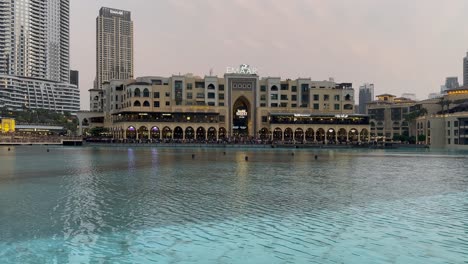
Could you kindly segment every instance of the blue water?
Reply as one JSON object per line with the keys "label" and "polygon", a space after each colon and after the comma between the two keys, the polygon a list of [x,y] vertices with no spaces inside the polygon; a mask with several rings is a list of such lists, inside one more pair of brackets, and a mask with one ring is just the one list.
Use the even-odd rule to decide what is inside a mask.
{"label": "blue water", "polygon": [[139,148],[95,147],[69,148],[33,147],[0,148],[0,263],[468,263],[468,153],[456,152],[358,150],[206,149],[146,147]]}

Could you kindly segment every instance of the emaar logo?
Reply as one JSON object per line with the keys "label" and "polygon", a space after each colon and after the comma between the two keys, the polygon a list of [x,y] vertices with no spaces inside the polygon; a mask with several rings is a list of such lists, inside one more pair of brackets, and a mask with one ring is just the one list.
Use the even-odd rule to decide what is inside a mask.
{"label": "emaar logo", "polygon": [[112,10],[112,8],[109,12],[111,13],[109,14],[122,15],[123,15],[123,11],[116,10]]}
{"label": "emaar logo", "polygon": [[244,64],[243,64],[238,67],[227,67],[226,73],[229,74],[249,74],[254,75],[252,74],[257,74],[258,71],[257,68],[250,67],[250,65]]}

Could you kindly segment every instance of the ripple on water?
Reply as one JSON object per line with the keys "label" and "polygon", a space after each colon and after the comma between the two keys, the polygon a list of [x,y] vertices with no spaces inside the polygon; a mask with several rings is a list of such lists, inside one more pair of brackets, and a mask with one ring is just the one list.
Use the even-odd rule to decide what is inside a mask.
{"label": "ripple on water", "polygon": [[[20,176],[0,180],[1,201],[0,230],[0,259],[2,263],[29,263],[36,262],[79,263],[98,262],[141,263],[149,262],[174,263],[184,262],[207,263],[458,263],[468,258],[468,240],[465,235],[468,224],[468,195],[467,166],[463,157],[431,156],[421,159],[414,154],[351,152],[347,153],[319,152],[320,160],[314,161],[315,152],[296,150],[293,159],[289,152],[280,150],[240,151],[219,155],[223,150],[204,150],[196,153],[196,159],[192,161],[191,154],[195,150],[147,149],[92,149],[82,148],[70,150],[64,149],[52,151],[54,161],[42,160],[33,164],[39,167],[35,175],[30,167],[23,169],[15,164],[23,159],[19,152],[15,159],[0,160],[0,165],[12,167]],[[52,168],[52,174],[43,174],[49,164]],[[31,153],[25,153],[25,160],[31,160]],[[249,163],[242,162],[245,155],[249,155]],[[445,163],[451,158],[449,169]]]}

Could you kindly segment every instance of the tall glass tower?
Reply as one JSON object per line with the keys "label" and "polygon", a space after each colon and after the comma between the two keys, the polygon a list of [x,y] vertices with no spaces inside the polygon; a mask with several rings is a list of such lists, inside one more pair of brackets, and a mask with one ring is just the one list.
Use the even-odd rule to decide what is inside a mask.
{"label": "tall glass tower", "polygon": [[133,78],[134,74],[133,30],[133,23],[130,12],[106,7],[102,7],[96,20],[96,43],[97,47],[96,66],[96,73],[95,88],[101,89],[103,82],[115,79],[122,80]]}
{"label": "tall glass tower", "polygon": [[69,0],[0,0],[0,27],[3,31],[0,36],[0,74],[29,77],[65,82],[69,82]]}
{"label": "tall glass tower", "polygon": [[70,38],[69,27],[69,0],[0,0],[0,107],[17,108],[41,108],[59,111],[79,111],[79,91],[77,87],[69,84],[70,79],[69,60],[69,42]]}

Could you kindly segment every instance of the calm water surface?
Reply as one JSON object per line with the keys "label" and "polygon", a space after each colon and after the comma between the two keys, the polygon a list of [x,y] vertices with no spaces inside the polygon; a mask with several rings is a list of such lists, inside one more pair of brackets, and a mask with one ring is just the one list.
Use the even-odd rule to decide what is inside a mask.
{"label": "calm water surface", "polygon": [[0,263],[425,263],[468,263],[468,152],[447,153],[426,151],[336,150],[226,149],[148,148],[54,148],[32,147],[0,148]]}

